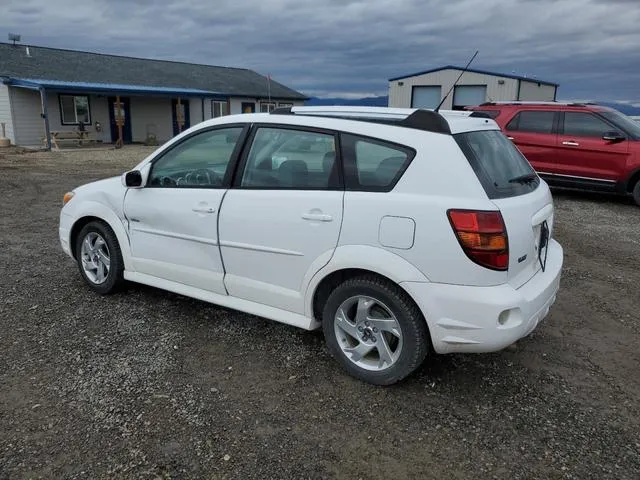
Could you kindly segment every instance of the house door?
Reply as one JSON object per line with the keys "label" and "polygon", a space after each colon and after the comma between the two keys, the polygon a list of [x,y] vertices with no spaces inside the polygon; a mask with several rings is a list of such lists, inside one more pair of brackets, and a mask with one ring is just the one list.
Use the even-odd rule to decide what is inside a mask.
{"label": "house door", "polygon": [[[124,120],[122,128],[123,143],[131,143],[132,141],[131,119],[130,112],[130,99],[127,97],[120,97],[120,117]],[[109,114],[111,134],[111,141],[115,143],[118,139],[118,126],[116,121],[118,114],[116,103],[116,97],[108,97],[109,110]]]}
{"label": "house door", "polygon": [[255,113],[255,103],[251,102],[242,102],[241,106],[242,112],[243,113]]}
{"label": "house door", "polygon": [[178,99],[172,99],[172,113],[173,135],[175,136],[187,129],[190,128],[190,120],[189,99],[185,99],[181,99],[178,105]]}

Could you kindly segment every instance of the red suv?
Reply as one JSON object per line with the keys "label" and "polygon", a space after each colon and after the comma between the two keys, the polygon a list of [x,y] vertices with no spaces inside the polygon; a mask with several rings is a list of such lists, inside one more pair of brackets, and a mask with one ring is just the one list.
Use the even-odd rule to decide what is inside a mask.
{"label": "red suv", "polygon": [[640,124],[614,109],[594,104],[547,102],[493,102],[467,108],[472,110],[484,112],[494,118],[508,137],[515,143],[539,174],[551,185],[592,190],[615,192],[626,195],[632,195],[636,203],[640,206]]}

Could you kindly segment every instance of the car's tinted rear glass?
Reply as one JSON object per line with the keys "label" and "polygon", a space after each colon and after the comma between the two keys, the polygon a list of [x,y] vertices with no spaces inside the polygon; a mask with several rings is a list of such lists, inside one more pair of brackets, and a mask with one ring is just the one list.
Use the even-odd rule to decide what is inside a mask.
{"label": "car's tinted rear glass", "polygon": [[500,115],[501,111],[502,110],[486,110],[482,109],[484,110],[476,110],[474,111],[481,112],[488,115],[489,117],[494,119],[498,117]]}
{"label": "car's tinted rear glass", "polygon": [[494,199],[511,197],[528,193],[534,190],[539,186],[540,180],[527,160],[514,145],[500,130],[486,130],[461,133],[453,135],[484,188],[489,198]]}

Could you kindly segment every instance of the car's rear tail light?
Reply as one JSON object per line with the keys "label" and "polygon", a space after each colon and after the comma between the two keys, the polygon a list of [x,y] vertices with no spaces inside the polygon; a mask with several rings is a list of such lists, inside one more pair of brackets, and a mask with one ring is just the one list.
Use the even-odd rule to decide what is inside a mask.
{"label": "car's rear tail light", "polygon": [[487,268],[504,271],[508,270],[509,260],[508,241],[506,229],[501,213],[497,211],[449,210],[447,213],[453,229],[463,250],[471,260]]}

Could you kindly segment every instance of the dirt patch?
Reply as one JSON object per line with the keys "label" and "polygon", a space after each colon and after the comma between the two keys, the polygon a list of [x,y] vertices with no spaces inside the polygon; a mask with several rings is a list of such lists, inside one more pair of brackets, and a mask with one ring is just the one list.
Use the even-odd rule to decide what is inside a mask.
{"label": "dirt patch", "polygon": [[514,349],[487,355],[450,355],[431,358],[404,383],[388,388],[371,387],[346,376],[329,357],[320,333],[304,331],[143,286],[131,286],[121,294],[102,298],[85,288],[73,262],[62,254],[57,238],[58,216],[63,193],[81,183],[122,173],[154,150],[143,146],[119,150],[40,153],[4,156],[0,165],[5,193],[0,219],[0,478],[342,478],[498,478],[637,479],[640,475],[640,295],[640,208],[618,198],[556,192],[556,235],[566,254],[561,291],[552,312],[538,330]]}

